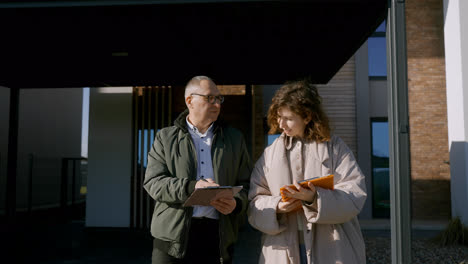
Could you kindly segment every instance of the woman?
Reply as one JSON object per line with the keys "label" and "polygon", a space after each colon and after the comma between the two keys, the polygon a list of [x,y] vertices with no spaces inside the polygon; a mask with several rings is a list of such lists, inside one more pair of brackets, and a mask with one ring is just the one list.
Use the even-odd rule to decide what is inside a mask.
{"label": "woman", "polygon": [[[257,162],[252,174],[249,195],[249,223],[255,228],[263,232],[260,263],[325,263],[365,263],[365,247],[357,216],[364,204],[366,198],[365,179],[352,153],[342,140],[335,136],[330,136],[329,121],[321,107],[321,99],[315,86],[306,81],[286,83],[276,92],[268,112],[268,123],[270,127],[270,134],[283,133],[264,152],[262,156]],[[296,183],[307,178],[334,174],[334,190],[325,189],[309,184],[307,189]],[[282,201],[280,191],[282,187],[286,188],[284,195],[290,199]],[[286,186],[294,183],[297,190]]]}

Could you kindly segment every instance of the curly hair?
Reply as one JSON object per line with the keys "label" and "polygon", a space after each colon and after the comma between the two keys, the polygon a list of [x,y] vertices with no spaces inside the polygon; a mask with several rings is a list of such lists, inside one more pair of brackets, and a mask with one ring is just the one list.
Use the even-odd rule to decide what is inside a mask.
{"label": "curly hair", "polygon": [[329,120],[322,108],[321,99],[316,87],[309,80],[301,80],[299,81],[288,82],[284,85],[275,93],[268,111],[267,122],[270,128],[269,134],[274,134],[281,133],[278,121],[278,110],[284,106],[304,119],[310,118],[311,121],[305,126],[304,137],[307,140],[322,142],[330,140],[330,131]]}

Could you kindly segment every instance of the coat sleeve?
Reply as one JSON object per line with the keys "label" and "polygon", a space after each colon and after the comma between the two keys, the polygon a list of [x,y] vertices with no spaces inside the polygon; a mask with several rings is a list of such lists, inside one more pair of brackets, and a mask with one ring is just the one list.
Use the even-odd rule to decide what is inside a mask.
{"label": "coat sleeve", "polygon": [[312,223],[327,224],[338,224],[346,222],[357,216],[363,207],[366,197],[365,177],[359,167],[351,151],[340,138],[334,138],[331,143],[330,152],[333,162],[332,166],[336,181],[335,182],[334,190],[330,190],[317,187],[317,192],[316,201],[309,205],[304,205],[304,210],[307,221]]}
{"label": "coat sleeve", "polygon": [[257,161],[257,162],[252,173],[250,184],[249,199],[250,201],[248,211],[248,221],[253,227],[264,233],[271,235],[275,235],[280,233],[286,229],[286,219],[283,214],[278,217],[276,211],[277,205],[281,199],[281,196],[272,196],[265,176],[265,162],[264,155]]}
{"label": "coat sleeve", "polygon": [[143,186],[150,196],[156,201],[171,204],[179,204],[184,202],[194,190],[196,182],[195,181],[191,181],[185,178],[177,178],[168,171],[167,160],[170,156],[166,155],[166,151],[171,151],[165,147],[165,143],[168,139],[163,138],[163,131],[159,131],[157,134],[152,147],[148,155],[148,163],[145,174]]}

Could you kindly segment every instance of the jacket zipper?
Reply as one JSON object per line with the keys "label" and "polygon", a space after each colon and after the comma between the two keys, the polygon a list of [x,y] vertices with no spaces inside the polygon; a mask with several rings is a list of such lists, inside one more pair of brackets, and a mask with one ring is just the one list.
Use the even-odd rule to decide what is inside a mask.
{"label": "jacket zipper", "polygon": [[[193,211],[192,207],[188,207],[187,209],[185,225],[186,229],[184,242],[184,250],[183,254],[184,258],[187,250],[187,248],[189,232],[191,225],[191,217],[193,213]],[[192,153],[195,155],[193,155],[195,158],[195,173],[197,170],[197,160],[198,158],[194,151],[195,147],[192,139],[189,133],[188,135],[190,142]],[[196,177],[195,175],[195,179],[196,181]]]}
{"label": "jacket zipper", "polygon": [[[218,229],[219,239],[219,246],[220,260],[220,264],[224,264],[223,253],[223,239],[222,239],[224,234],[223,229],[223,218],[220,214],[219,217],[219,225]],[[213,148],[216,146],[217,132],[213,137],[211,149],[212,164],[213,168],[213,173],[215,177],[215,180],[217,180],[218,184],[220,183],[219,174],[217,171],[215,173],[214,167],[215,161],[214,163],[215,154],[215,150],[217,149]]]}
{"label": "jacket zipper", "polygon": [[222,216],[220,216],[219,219],[219,225],[218,229],[219,235],[219,245],[220,259],[220,263],[222,264],[223,262],[223,240],[222,238],[224,234],[223,232],[223,228],[222,227],[224,222]]}
{"label": "jacket zipper", "polygon": [[[222,216],[218,214],[219,216],[219,224],[218,228],[219,240],[219,263],[223,264],[224,263],[223,254],[223,236],[224,234],[222,226],[224,226],[223,223],[224,223],[223,218]],[[216,149],[212,147],[216,146],[217,133],[213,135],[213,141],[211,144],[211,157],[212,162],[214,157],[215,157],[215,153]],[[217,171],[216,174],[215,178],[217,178],[219,184],[219,174]],[[213,165],[213,174],[215,174],[214,166]],[[212,164],[214,165],[214,162]]]}

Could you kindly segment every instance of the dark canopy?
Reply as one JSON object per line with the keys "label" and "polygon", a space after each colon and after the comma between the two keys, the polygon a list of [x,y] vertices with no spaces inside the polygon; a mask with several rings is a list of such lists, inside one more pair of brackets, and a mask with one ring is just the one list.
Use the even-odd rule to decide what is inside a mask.
{"label": "dark canopy", "polygon": [[192,76],[201,74],[211,76],[220,84],[278,84],[284,81],[309,76],[317,83],[327,83],[340,68],[357,50],[384,19],[387,13],[387,0],[317,0],[313,1],[85,1],[0,1],[0,86],[16,88],[66,87],[183,84]]}

